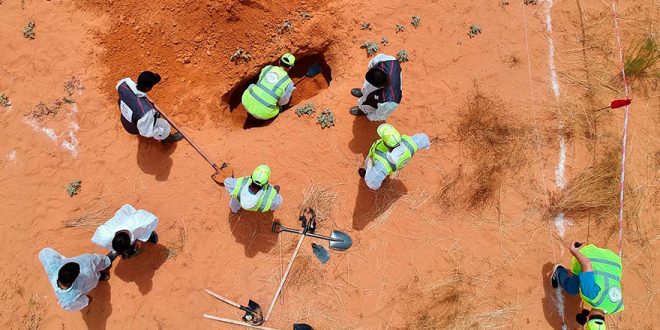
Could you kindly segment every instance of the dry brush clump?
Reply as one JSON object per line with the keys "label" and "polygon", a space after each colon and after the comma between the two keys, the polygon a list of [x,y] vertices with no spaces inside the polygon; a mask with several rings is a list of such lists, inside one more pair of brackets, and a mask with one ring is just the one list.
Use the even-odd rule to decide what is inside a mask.
{"label": "dry brush clump", "polygon": [[519,168],[525,163],[524,147],[530,135],[528,127],[512,116],[506,104],[500,98],[485,95],[478,91],[473,94],[466,107],[459,112],[457,132],[460,141],[467,149],[474,167],[470,176],[470,182],[466,198],[468,206],[472,208],[478,208],[484,206],[492,201],[504,181],[506,175]]}
{"label": "dry brush clump", "polygon": [[303,287],[313,287],[320,282],[323,277],[323,272],[320,266],[320,262],[316,260],[310,255],[298,255],[296,258],[288,276],[287,281],[290,286]]}
{"label": "dry brush clump", "polygon": [[[552,195],[546,218],[550,219],[561,213],[578,221],[588,219],[594,219],[598,225],[602,225],[608,232],[608,236],[612,234],[617,230],[618,224],[617,219],[619,210],[621,149],[616,141],[612,141],[608,152],[593,165],[583,170],[570,180],[566,188]],[[626,208],[629,212],[627,218],[634,222],[637,217],[639,200],[637,195],[630,187],[627,180],[625,189],[626,197]]]}
{"label": "dry brush clump", "polygon": [[[588,141],[594,142],[598,138],[597,131],[597,121],[600,116],[609,113],[604,111],[594,111],[594,107],[587,101],[583,99],[576,99],[566,97],[553,105],[548,119],[553,122],[558,122],[562,124],[559,128],[559,133],[568,141],[580,136]],[[588,145],[593,146],[593,143]]]}
{"label": "dry brush clump", "polygon": [[314,209],[316,215],[317,225],[317,229],[322,230],[330,230],[334,229],[334,221],[332,221],[332,215],[337,203],[337,194],[330,187],[318,184],[312,183],[307,188],[303,194],[303,200],[300,208],[300,212],[309,207]]}

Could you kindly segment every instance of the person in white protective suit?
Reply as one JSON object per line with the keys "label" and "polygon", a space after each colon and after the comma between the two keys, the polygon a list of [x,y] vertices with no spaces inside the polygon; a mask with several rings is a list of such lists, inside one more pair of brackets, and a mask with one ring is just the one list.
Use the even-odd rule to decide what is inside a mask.
{"label": "person in white protective suit", "polygon": [[154,244],[158,244],[158,236],[155,230],[158,224],[159,220],[155,215],[145,210],[137,210],[129,204],[125,204],[116,212],[114,216],[105,223],[98,227],[92,238],[92,242],[97,245],[110,251],[109,255],[112,261],[118,256],[127,259],[135,255],[140,249],[144,243],[149,242]]}
{"label": "person in white protective suit", "polygon": [[119,96],[119,106],[121,113],[121,121],[123,126],[128,133],[158,140],[164,143],[176,142],[183,139],[183,135],[178,132],[171,134],[171,126],[164,118],[160,118],[160,113],[156,110],[155,106],[148,98],[146,93],[150,91],[153,87],[161,81],[160,75],[149,71],[145,71],[140,74],[136,83],[129,77],[123,79],[118,82],[116,86]]}
{"label": "person in white protective suit", "polygon": [[99,281],[107,281],[110,275],[109,270],[112,264],[110,257],[100,254],[85,254],[70,258],[66,258],[52,248],[43,248],[39,254],[39,258],[45,270],[52,288],[53,288],[59,304],[64,310],[71,311],[77,311],[83,309],[91,302],[92,298],[88,295],[97,285]]}

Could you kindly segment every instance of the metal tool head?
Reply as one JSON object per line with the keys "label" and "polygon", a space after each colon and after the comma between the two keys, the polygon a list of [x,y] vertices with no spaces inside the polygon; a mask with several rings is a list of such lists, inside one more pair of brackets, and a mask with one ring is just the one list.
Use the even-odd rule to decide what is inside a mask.
{"label": "metal tool head", "polygon": [[216,171],[215,173],[211,175],[212,180],[213,180],[218,184],[222,186],[224,186],[224,180],[227,178],[234,177],[234,171],[232,167],[227,163],[223,163],[219,166],[215,165],[213,166]]}
{"label": "metal tool head", "polygon": [[263,324],[264,320],[262,310],[259,304],[251,300],[250,299],[247,307],[242,307],[240,308],[246,312],[242,319],[249,324],[258,326]]}
{"label": "metal tool head", "polygon": [[322,264],[326,264],[330,258],[330,255],[328,251],[320,245],[313,243],[312,242],[312,247],[313,253]]}
{"label": "metal tool head", "polygon": [[312,63],[314,64],[310,65],[305,75],[307,77],[313,77],[321,73],[322,72],[322,68],[320,64],[321,63]]}
{"label": "metal tool head", "polygon": [[329,247],[334,250],[342,251],[347,249],[352,246],[352,239],[346,234],[342,232],[337,230],[333,230],[330,236],[333,240],[329,240]]}

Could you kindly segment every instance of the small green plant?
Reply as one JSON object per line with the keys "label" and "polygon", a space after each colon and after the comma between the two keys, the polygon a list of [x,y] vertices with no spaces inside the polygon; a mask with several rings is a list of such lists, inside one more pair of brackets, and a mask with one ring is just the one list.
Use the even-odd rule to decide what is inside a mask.
{"label": "small green plant", "polygon": [[509,0],[500,0],[500,6],[502,7],[506,6],[510,4]]}
{"label": "small green plant", "polygon": [[376,53],[379,49],[379,47],[377,43],[372,41],[365,41],[361,46],[361,48],[364,48],[367,52],[368,55],[371,55]]}
{"label": "small green plant", "polygon": [[81,188],[81,181],[80,179],[76,179],[69,183],[69,184],[67,187],[67,194],[71,197],[72,197],[78,194]]}
{"label": "small green plant", "polygon": [[468,33],[468,35],[471,39],[472,38],[476,36],[481,33],[481,29],[478,25],[474,24],[472,24]]}
{"label": "small green plant", "polygon": [[7,96],[4,93],[0,93],[0,107],[7,107],[11,106],[11,102]]}
{"label": "small green plant", "polygon": [[243,61],[246,62],[251,60],[252,58],[251,54],[250,54],[242,49],[243,48],[238,48],[230,57],[230,61],[235,62]]}
{"label": "small green plant", "polygon": [[326,109],[318,115],[317,119],[317,123],[319,123],[320,124],[322,129],[332,127],[330,126],[335,126],[335,120],[334,115],[330,109]]}
{"label": "small green plant", "polygon": [[277,29],[277,30],[279,34],[283,34],[288,31],[292,30],[293,26],[292,22],[289,20],[285,20]]}
{"label": "small green plant", "polygon": [[64,102],[58,99],[54,103],[50,105],[46,105],[45,103],[41,102],[35,106],[34,110],[24,115],[33,118],[40,121],[43,117],[48,116],[55,117],[64,104]]}
{"label": "small green plant", "polygon": [[631,47],[629,53],[625,58],[624,65],[624,69],[628,77],[633,80],[639,78],[653,77],[660,78],[660,71],[658,71],[657,65],[660,60],[660,47],[657,40],[653,34],[648,36]]}
{"label": "small green plant", "polygon": [[306,11],[301,11],[300,14],[300,16],[303,21],[308,20],[309,20],[314,17],[310,14]]}
{"label": "small green plant", "polygon": [[387,37],[383,36],[382,35],[380,43],[384,46],[387,46],[389,43],[389,41]]}
{"label": "small green plant", "polygon": [[521,61],[517,54],[515,52],[510,55],[507,61],[509,64],[510,68],[513,68],[517,66],[521,63]]}
{"label": "small green plant", "polygon": [[71,104],[75,103],[75,100],[72,99],[68,97],[64,97],[62,100],[64,103]]}
{"label": "small green plant", "polygon": [[364,30],[370,30],[372,29],[370,23],[371,22],[362,22],[361,24],[361,28],[359,29]]}
{"label": "small green plant", "polygon": [[405,30],[405,26],[400,24],[396,24],[395,31],[397,33],[406,31]]}
{"label": "small green plant", "polygon": [[79,91],[84,89],[82,82],[77,78],[73,75],[69,80],[65,81],[64,87],[65,91],[69,97],[70,96],[73,95],[75,91]]}
{"label": "small green plant", "polygon": [[408,51],[407,53],[407,51],[402,49],[401,51],[400,49],[396,56],[397,60],[401,63],[404,63],[409,61]]}
{"label": "small green plant", "polygon": [[298,117],[302,117],[304,115],[312,115],[315,111],[315,105],[312,103],[308,103],[303,106],[296,109],[296,115],[297,113]]}
{"label": "small green plant", "polygon": [[524,0],[524,5],[536,5],[538,4],[538,0]]}
{"label": "small green plant", "polygon": [[35,30],[34,32],[35,26],[36,26],[34,21],[32,20],[30,20],[23,29],[22,32],[23,32],[23,36],[28,39],[33,40],[35,39]]}
{"label": "small green plant", "polygon": [[421,17],[419,16],[413,16],[412,19],[411,24],[416,28],[418,28],[421,22]]}

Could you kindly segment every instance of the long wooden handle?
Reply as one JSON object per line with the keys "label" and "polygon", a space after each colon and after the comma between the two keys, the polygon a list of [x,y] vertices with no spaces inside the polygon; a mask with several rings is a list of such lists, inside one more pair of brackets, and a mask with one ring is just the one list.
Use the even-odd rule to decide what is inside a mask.
{"label": "long wooden handle", "polygon": [[242,307],[241,305],[213,292],[207,289],[205,289],[205,292],[210,295],[217,299],[222,301],[230,305],[240,309]]}
{"label": "long wooden handle", "polygon": [[277,329],[261,326],[250,325],[250,324],[244,322],[236,321],[231,319],[223,318],[212,315],[207,314],[203,314],[203,317],[209,319],[236,325],[258,329],[267,330],[277,330]]}
{"label": "long wooden handle", "polygon": [[286,280],[294,262],[300,248],[305,237],[305,235],[302,235],[299,240],[295,250],[289,262],[286,270],[275,295],[272,301],[267,314],[264,321],[268,321],[277,300],[282,290]]}
{"label": "long wooden handle", "polygon": [[222,169],[216,165],[196,144],[196,143],[191,140],[167,115],[167,114],[162,111],[154,102],[149,99],[148,100],[152,103],[154,107],[161,115],[166,121],[180,133],[181,133],[185,140],[205,159],[216,171],[220,171]]}

